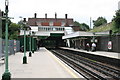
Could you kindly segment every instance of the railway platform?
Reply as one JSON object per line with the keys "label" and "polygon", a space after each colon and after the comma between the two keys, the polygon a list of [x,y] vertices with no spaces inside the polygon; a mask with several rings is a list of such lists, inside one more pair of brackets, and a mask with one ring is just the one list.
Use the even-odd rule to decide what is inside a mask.
{"label": "railway platform", "polygon": [[[45,48],[43,47],[41,48],[32,55],[32,57],[28,57],[28,51],[27,54],[27,60],[28,60],[27,64],[22,64],[22,60],[24,53],[18,52],[14,55],[10,55],[9,58],[9,70],[11,74],[11,78],[83,78],[82,76],[78,74],[78,73],[68,66],[58,58],[55,56]],[[4,61],[0,61],[0,64],[3,64],[1,65],[0,66],[0,79],[2,78],[2,74],[3,74],[5,70],[4,70],[5,68]]]}
{"label": "railway platform", "polygon": [[111,58],[120,59],[120,53],[110,52],[101,51],[97,51],[93,52],[84,50],[77,49],[66,47],[62,47],[60,48],[67,49],[75,51],[87,53],[97,55]]}

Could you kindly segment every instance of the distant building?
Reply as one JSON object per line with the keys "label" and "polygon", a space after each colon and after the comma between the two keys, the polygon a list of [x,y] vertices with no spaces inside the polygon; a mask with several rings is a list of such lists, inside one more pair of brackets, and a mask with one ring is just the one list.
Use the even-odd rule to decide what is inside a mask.
{"label": "distant building", "polygon": [[73,19],[71,18],[67,18],[67,14],[65,14],[65,18],[57,18],[57,14],[55,14],[55,18],[47,18],[47,14],[45,14],[45,18],[37,18],[37,14],[35,12],[34,17],[35,18],[28,18],[28,25],[33,26],[73,26]]}
{"label": "distant building", "polygon": [[[45,18],[37,18],[37,14],[35,13],[33,18],[28,18],[28,20],[27,24],[31,27],[31,31],[35,31],[36,32],[36,36],[51,36],[51,34],[56,34],[54,35],[59,34],[64,34],[66,30],[67,29],[69,29],[66,27],[73,27],[74,25],[74,23],[73,18],[68,18],[68,16],[69,15],[65,14],[65,18],[57,18],[57,14],[55,12],[55,18],[48,18],[46,13],[45,15]],[[23,34],[22,30],[20,35],[24,35]]]}
{"label": "distant building", "polygon": [[[69,15],[65,14],[65,18],[59,18],[57,17],[57,13],[55,13],[55,17],[53,18],[48,18],[46,13],[45,15],[45,18],[37,18],[37,14],[35,13],[33,18],[28,18],[27,24],[31,27],[31,31],[34,31],[35,33],[36,38],[37,36],[38,43],[37,43],[38,45],[47,47],[52,46],[56,47],[59,46],[63,46],[64,44],[64,40],[62,40],[62,36],[66,34],[70,33],[74,30],[70,27],[75,25],[74,24],[73,18],[68,18],[68,16]],[[22,36],[24,32],[22,29],[20,32],[21,37]],[[29,31],[26,31],[27,35],[29,34]],[[72,30],[69,30],[70,29]]]}
{"label": "distant building", "polygon": [[67,14],[65,14],[65,18],[57,18],[57,14],[55,12],[55,18],[48,18],[46,13],[45,15],[45,18],[37,18],[37,14],[35,13],[33,18],[28,18],[28,25],[30,25],[33,31],[45,31],[43,32],[48,31],[64,31],[64,28],[67,27],[73,26],[74,22],[72,18],[68,18]]}

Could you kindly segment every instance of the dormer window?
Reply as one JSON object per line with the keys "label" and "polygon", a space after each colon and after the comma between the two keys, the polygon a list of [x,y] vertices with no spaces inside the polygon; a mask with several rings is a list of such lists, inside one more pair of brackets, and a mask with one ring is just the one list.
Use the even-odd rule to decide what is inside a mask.
{"label": "dormer window", "polygon": [[65,21],[64,23],[63,21],[61,26],[65,26]]}
{"label": "dormer window", "polygon": [[52,26],[53,26],[53,22],[49,22],[49,25]]}

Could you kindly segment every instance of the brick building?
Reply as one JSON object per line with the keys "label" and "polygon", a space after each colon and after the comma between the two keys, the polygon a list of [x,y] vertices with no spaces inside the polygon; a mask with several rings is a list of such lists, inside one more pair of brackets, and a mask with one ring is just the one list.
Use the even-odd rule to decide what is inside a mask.
{"label": "brick building", "polygon": [[55,18],[47,18],[47,14],[45,14],[45,18],[37,18],[37,14],[35,12],[34,17],[35,18],[28,18],[28,25],[33,26],[68,26],[66,27],[71,26],[73,26],[73,22],[74,23],[72,18],[68,18],[67,15],[68,14],[65,14],[65,18],[57,18],[57,14],[55,14]]}
{"label": "brick building", "polygon": [[[64,46],[64,40],[62,40],[62,36],[65,35],[66,30],[67,28],[71,28],[72,30],[71,26],[74,26],[74,23],[73,18],[68,18],[68,16],[69,15],[65,14],[65,18],[57,18],[57,14],[55,12],[55,17],[53,18],[48,18],[46,13],[45,15],[45,18],[37,18],[37,14],[35,13],[33,18],[28,18],[27,24],[31,27],[31,31],[34,31],[35,33],[36,38],[37,36],[37,40],[39,40],[37,44],[43,46],[47,47],[51,46],[49,47],[53,46],[52,47],[60,46]],[[21,30],[20,35],[23,35],[24,31]],[[26,32],[28,36],[29,33],[30,32]]]}

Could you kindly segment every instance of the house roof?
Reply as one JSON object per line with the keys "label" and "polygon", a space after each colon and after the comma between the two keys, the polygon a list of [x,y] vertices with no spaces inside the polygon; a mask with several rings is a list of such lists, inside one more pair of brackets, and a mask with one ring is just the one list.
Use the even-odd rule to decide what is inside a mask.
{"label": "house roof", "polygon": [[62,23],[60,24],[64,23],[67,23],[68,26],[73,26],[73,22],[74,23],[72,18],[64,19],[66,18],[56,18],[58,19],[54,18],[28,18],[28,25],[32,26],[36,26],[41,23],[44,23],[42,24],[49,22],[47,23],[51,22],[55,23],[57,26],[59,22],[59,24]]}

